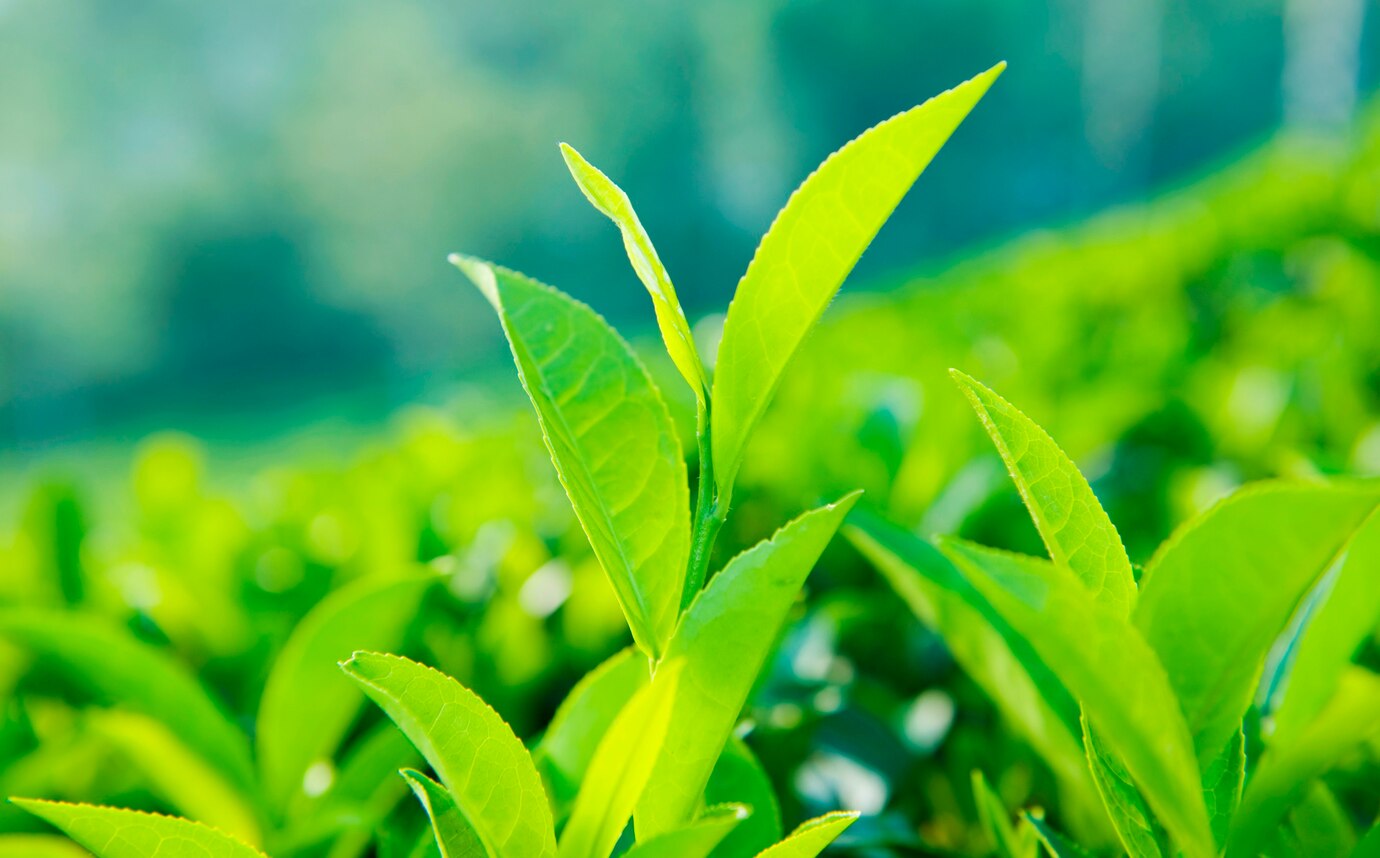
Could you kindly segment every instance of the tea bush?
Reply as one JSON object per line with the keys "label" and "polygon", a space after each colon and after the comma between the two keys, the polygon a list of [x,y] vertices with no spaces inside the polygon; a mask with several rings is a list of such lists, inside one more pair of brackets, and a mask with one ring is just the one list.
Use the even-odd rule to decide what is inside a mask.
{"label": "tea bush", "polygon": [[[702,788],[708,804],[736,803],[662,836],[713,839],[752,855],[797,821],[843,807],[866,812],[836,848],[862,856],[935,849],[1027,855],[1035,848],[1201,853],[1346,854],[1376,816],[1372,586],[1364,575],[1371,488],[1316,477],[1379,471],[1380,133],[1344,148],[1282,138],[1225,170],[1155,201],[990,249],[886,293],[841,301],[797,349],[853,260],[810,260],[825,282],[799,313],[745,325],[786,300],[780,277],[748,274],[716,348],[693,337],[630,202],[571,149],[566,160],[589,199],[620,227],[636,273],[651,292],[666,354],[640,343],[652,380],[608,403],[643,415],[607,433],[620,446],[609,479],[582,479],[583,444],[553,428],[565,407],[536,348],[552,319],[593,332],[633,386],[646,376],[596,317],[553,292],[482,262],[461,260],[496,301],[561,479],[554,481],[533,425],[503,400],[471,399],[463,417],[419,412],[345,469],[266,472],[235,501],[208,489],[194,445],[172,438],[144,446],[122,511],[91,508],[80,485],[41,484],[0,552],[0,669],[6,701],[0,726],[0,785],[5,793],[182,814],[277,855],[406,855],[435,843],[527,855],[554,848],[539,817],[475,822],[454,736],[435,737],[392,680],[404,679],[495,737],[475,771],[505,771],[504,795],[534,795],[530,766],[553,799],[552,824],[571,816],[596,758],[606,785],[667,777],[633,770],[677,734],[674,698],[695,673],[673,657],[703,579],[747,587],[755,543],[804,508],[865,488],[848,532],[906,601],[879,585],[869,563],[841,544],[824,551],[805,604],[789,604],[800,583],[785,580],[757,645],[762,676],[737,688],[706,743],[723,747]],[[995,454],[943,370],[954,365],[990,382],[1043,422],[1091,475],[1091,488],[1050,441],[1039,456],[1048,475],[1023,475],[1013,431],[1044,444],[1048,437],[987,390],[966,381],[998,440]],[[149,854],[173,821],[29,804],[88,845],[122,824],[126,854]],[[0,811],[0,855],[80,855],[16,805]],[[619,525],[616,496],[649,509],[676,534],[657,547]],[[565,850],[598,851],[617,822],[581,822]],[[640,755],[561,738],[616,729]],[[628,475],[644,455],[667,489],[643,493]],[[1294,482],[1239,492],[1200,512],[1240,483],[1280,475]],[[584,803],[637,807],[633,786]],[[767,348],[735,366],[725,355],[756,338]],[[242,848],[195,828],[212,855]],[[647,684],[647,655],[659,655],[668,681]],[[812,837],[833,837],[849,818],[828,816]],[[617,724],[614,700],[650,714]],[[508,822],[537,839],[504,846]],[[1227,593],[1196,590],[1208,567]],[[592,725],[576,704],[589,696],[602,716]],[[717,350],[722,358],[707,375],[697,357]],[[715,665],[758,672],[716,651]],[[1067,488],[1042,500],[1031,484]],[[403,729],[362,703],[366,693]]]}

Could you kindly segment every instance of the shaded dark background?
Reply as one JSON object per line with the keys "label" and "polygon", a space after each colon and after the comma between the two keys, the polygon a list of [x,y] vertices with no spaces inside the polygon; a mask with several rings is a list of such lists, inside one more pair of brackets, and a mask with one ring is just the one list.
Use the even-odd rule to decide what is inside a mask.
{"label": "shaded dark background", "polygon": [[1021,230],[1065,221],[1202,173],[1285,125],[1327,135],[1343,131],[1380,76],[1380,13],[1365,0],[1004,0],[913,2],[486,3],[244,0],[233,4],[0,0],[0,445],[18,462],[99,438],[120,442],[165,427],[266,438],[328,413],[366,425],[505,360],[497,327],[479,298],[443,260],[451,249],[491,257],[569,290],[633,331],[650,319],[612,228],[587,206],[565,174],[555,143],[569,140],[626,187],[658,245],[692,317],[721,310],[760,235],[791,189],[825,154],[868,126],[1005,58],[1010,70],[927,173],[865,258],[850,288],[882,288],[902,270],[954,257]]}

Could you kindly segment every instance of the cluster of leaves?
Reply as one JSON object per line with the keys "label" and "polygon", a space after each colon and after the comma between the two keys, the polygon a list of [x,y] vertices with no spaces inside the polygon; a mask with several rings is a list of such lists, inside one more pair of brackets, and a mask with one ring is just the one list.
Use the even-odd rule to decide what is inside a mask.
{"label": "cluster of leaves", "polygon": [[[342,647],[394,650],[436,576],[362,582],[334,593],[297,626],[266,681],[256,728],[257,772],[248,741],[194,681],[154,649],[115,633],[89,630],[77,617],[18,614],[3,618],[7,638],[59,662],[101,691],[147,712],[133,743],[147,743],[195,775],[163,770],[188,808],[214,805],[219,827],[116,808],[25,800],[17,802],[104,858],[140,855],[252,854],[266,815],[281,820],[286,801],[333,755],[354,724],[360,690],[379,705],[441,781],[409,768],[402,772],[431,823],[415,836],[394,832],[392,849],[406,855],[605,856],[619,849],[637,855],[813,856],[854,821],[856,814],[834,813],[806,823],[783,841],[775,803],[760,767],[733,732],[808,573],[856,500],[856,493],[805,514],[730,561],[705,585],[713,545],[725,520],[745,446],[790,360],[872,238],[911,185],[1001,71],[999,67],[875,127],[831,156],[792,196],[761,244],[729,308],[711,386],[669,279],[625,195],[571,149],[564,150],[572,173],[592,203],[617,223],[635,270],[651,294],[667,351],[696,396],[699,458],[697,499],[692,519],[683,449],[661,394],[631,349],[592,310],[547,286],[475,259],[453,258],[496,308],[561,482],[637,644],[588,675],[563,703],[532,753],[479,697],[454,679],[406,658],[360,651],[341,666],[356,686],[338,682],[331,659]],[[377,788],[379,762],[396,763],[399,735],[385,725],[358,749],[360,766],[342,765],[337,779]],[[338,828],[331,819],[357,810],[315,807],[274,839],[280,851],[318,842]],[[636,844],[626,842],[633,818]]]}
{"label": "cluster of leaves", "polygon": [[[1380,485],[1375,482],[1261,482],[1235,493],[1181,527],[1137,575],[1115,527],[1073,462],[1040,427],[986,387],[954,372],[1014,480],[1050,558],[1001,551],[951,536],[925,541],[877,518],[859,518],[848,533],[922,619],[940,630],[957,660],[1059,776],[1062,820],[1091,846],[1107,846],[1098,829],[1100,805],[1126,852],[1137,857],[1344,854],[1356,845],[1359,833],[1322,777],[1380,730],[1380,676],[1351,663],[1380,621],[1380,590],[1373,577],[1380,560]],[[1024,831],[1010,829],[1001,804],[978,778],[977,792],[1002,855],[1035,856],[1040,840],[1056,856],[1081,854],[1036,815],[1023,816]]]}
{"label": "cluster of leaves", "polygon": [[[528,420],[510,420],[508,402],[461,400],[465,412],[498,416],[478,427],[443,414],[419,413],[345,469],[278,467],[248,483],[254,493],[233,503],[209,490],[185,441],[153,441],[137,459],[131,495],[94,507],[70,485],[41,485],[0,549],[0,601],[8,632],[0,649],[0,791],[172,811],[209,822],[277,854],[396,855],[415,845],[427,822],[393,771],[424,762],[332,664],[324,674],[353,715],[348,732],[288,780],[283,807],[203,780],[159,777],[199,755],[163,726],[209,702],[255,745],[258,770],[294,733],[268,738],[259,710],[266,679],[326,616],[335,591],[435,574],[400,642],[344,640],[324,657],[330,663],[359,646],[402,652],[464,680],[525,736],[539,735],[561,695],[627,639],[622,612],[546,464]],[[889,297],[857,297],[834,307],[793,363],[747,450],[717,560],[744,549],[812,496],[858,486],[893,522],[1033,551],[1040,537],[942,367],[959,364],[996,381],[1051,428],[1076,458],[1097,468],[1093,484],[1136,561],[1209,496],[1249,477],[1375,470],[1380,266],[1380,135],[1374,132],[1339,150],[1280,140],[1223,172],[1150,203],[1006,243],[915,281]],[[994,721],[992,705],[964,672],[976,647],[945,627],[961,668],[848,551],[835,544],[811,579],[811,594],[751,702],[752,735],[729,743],[710,783],[737,767],[748,744],[778,792],[783,818],[801,819],[839,805],[884,810],[849,829],[853,841],[887,831],[895,844],[977,851],[984,841],[1029,844],[1034,828],[1006,824],[1006,808],[1043,805],[1058,826],[1091,847],[1115,838],[1077,753],[1038,760],[1019,718]],[[1329,832],[1338,807],[1361,825],[1374,808],[1374,739],[1322,779],[1338,804],[1306,795],[1287,825]],[[18,629],[65,629],[75,615],[94,649],[119,638],[170,666],[113,675],[79,648],[48,652]],[[0,855],[77,854],[46,834],[13,805],[0,805]],[[204,702],[130,693],[114,677],[159,678],[172,672]],[[947,731],[914,739],[910,718],[956,706]],[[694,401],[661,384],[678,429],[693,431]],[[639,350],[655,378],[679,385],[675,366]],[[993,781],[975,803],[965,788],[974,767]],[[876,784],[873,793],[842,790],[850,771]]]}

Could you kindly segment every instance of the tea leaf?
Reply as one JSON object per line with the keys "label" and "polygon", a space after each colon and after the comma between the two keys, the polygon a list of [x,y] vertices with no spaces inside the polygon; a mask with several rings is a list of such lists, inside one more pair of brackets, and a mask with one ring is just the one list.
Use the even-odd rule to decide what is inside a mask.
{"label": "tea leaf", "polygon": [[648,684],[650,678],[647,660],[638,650],[630,648],[621,651],[581,678],[557,709],[544,735],[533,752],[533,758],[552,792],[554,800],[561,806],[574,800],[599,743],[618,714],[639,690]]}
{"label": "tea leaf", "polygon": [[687,320],[668,274],[626,194],[603,173],[586,161],[572,146],[562,143],[560,148],[570,173],[589,202],[615,224],[620,231],[629,260],[637,275],[651,296],[658,325],[667,350],[673,362],[692,389],[698,402],[703,406],[708,396],[708,382]]}
{"label": "tea leaf", "polygon": [[1131,564],[1118,533],[1076,465],[1041,427],[991,390],[955,369],[949,371],[973,406],[1007,468],[1054,562],[1073,571],[1086,585],[1096,600],[1127,616],[1135,600],[1136,586]]}
{"label": "tea leaf", "polygon": [[52,835],[22,834],[0,834],[0,858],[90,858],[90,853],[76,845],[70,840],[64,837]]}
{"label": "tea leaf", "polygon": [[657,680],[638,691],[623,708],[600,742],[582,784],[569,820],[561,836],[558,852],[559,858],[607,858],[617,844],[650,777],[665,740],[676,692],[681,666],[677,661],[659,666]]}
{"label": "tea leaf", "polygon": [[99,617],[34,609],[0,610],[0,636],[51,660],[64,673],[99,696],[159,720],[187,746],[226,774],[237,788],[247,791],[255,779],[247,738],[208,694],[194,675],[164,651],[142,642]]}
{"label": "tea leaf", "polygon": [[505,722],[473,692],[438,671],[397,656],[358,652],[342,666],[413,742],[437,774],[493,858],[542,858],[555,855],[555,839],[549,806],[538,775],[525,748]]}
{"label": "tea leaf", "polygon": [[860,814],[853,812],[844,812],[840,811],[826,814],[807,821],[798,826],[785,840],[759,853],[758,858],[814,858],[856,821]]}
{"label": "tea leaf", "polygon": [[974,769],[971,775],[973,794],[980,823],[997,854],[1003,858],[1034,858],[1039,846],[1029,838],[1023,838],[1011,824],[1010,815],[1003,801],[993,790],[980,770]]}
{"label": "tea leaf", "polygon": [[400,773],[424,808],[430,820],[435,841],[442,858],[488,858],[488,854],[474,829],[459,808],[450,793],[442,786],[430,778],[414,770],[402,770]]}
{"label": "tea leaf", "polygon": [[266,858],[259,851],[213,828],[188,820],[125,809],[29,799],[10,799],[13,803],[58,828],[99,858],[239,858]]}
{"label": "tea leaf", "polygon": [[712,394],[712,458],[719,495],[727,502],[748,438],[775,391],[784,369],[877,232],[930,161],[1004,68],[1001,64],[948,91],[875,126],[828,157],[794,192],[760,243],[728,309],[716,363]]}
{"label": "tea leaf", "polygon": [[1035,831],[1051,858],[1088,858],[1089,853],[1070,841],[1051,827],[1042,817],[1026,811],[1022,817]]}
{"label": "tea leaf", "polygon": [[1281,704],[1272,716],[1273,727],[1267,738],[1271,744],[1287,745],[1307,727],[1328,702],[1357,651],[1380,625],[1380,586],[1376,585],[1375,570],[1380,567],[1380,513],[1373,513],[1358,531],[1348,547],[1324,600],[1308,619],[1299,637]]}
{"label": "tea leaf", "polygon": [[1191,856],[1210,856],[1216,853],[1203,801],[1191,740],[1166,677],[1150,648],[1132,626],[1115,613],[1095,603],[1083,585],[1050,562],[988,549],[958,540],[945,540],[940,546],[1018,634],[1022,635],[1079,700],[1093,729],[1123,763],[1142,794],[1183,851]]}
{"label": "tea leaf", "polygon": [[1218,756],[1203,770],[1204,799],[1214,836],[1219,846],[1225,844],[1230,824],[1241,801],[1246,767],[1246,740],[1243,728],[1238,728],[1231,740]]}
{"label": "tea leaf", "polygon": [[425,593],[438,580],[432,575],[395,580],[358,580],[326,597],[303,618],[284,645],[267,680],[257,714],[256,745],[263,786],[271,807],[283,807],[289,796],[302,790],[303,776],[315,762],[331,759],[353,722],[364,699],[360,688],[339,673],[338,662],[358,650],[391,650],[399,647]]}
{"label": "tea leaf", "polygon": [[805,579],[858,496],[853,494],[797,517],[771,537],[732,559],[696,598],[681,621],[667,651],[667,661],[684,661],[683,671],[664,748],[636,813],[638,836],[651,837],[676,828],[693,819],[706,784]]}
{"label": "tea leaf", "polygon": [[1324,574],[1380,500],[1380,488],[1358,485],[1263,483],[1238,492],[1179,530],[1157,553],[1145,570],[1134,621],[1164,666],[1184,712],[1200,763],[1204,767],[1220,753],[1240,724],[1252,700],[1266,656],[1304,595]]}
{"label": "tea leaf", "polygon": [[1290,809],[1299,799],[1310,781],[1328,771],[1343,754],[1380,731],[1380,677],[1362,668],[1350,668],[1343,676],[1335,696],[1291,745],[1270,748],[1262,757],[1246,787],[1238,812],[1233,819],[1226,852],[1227,857],[1257,855]]}
{"label": "tea leaf", "polygon": [[88,720],[94,731],[120,748],[132,766],[142,772],[152,791],[183,815],[223,831],[249,844],[258,845],[261,837],[260,826],[254,806],[229,783],[212,765],[190,750],[164,725],[150,717],[132,712],[116,710],[88,712]]}
{"label": "tea leaf", "polygon": [[673,424],[659,392],[626,343],[590,308],[551,288],[510,271],[459,255],[450,258],[481,290],[499,314],[523,384],[535,408],[549,452],[579,520],[616,593],[638,645],[653,658],[660,656],[677,620],[689,548],[689,505],[686,469]]}
{"label": "tea leaf", "polygon": [[1351,855],[1357,843],[1356,832],[1349,818],[1349,812],[1321,780],[1313,780],[1305,788],[1303,794],[1288,816],[1288,828],[1300,847],[1302,854],[1313,856],[1336,855]]}
{"label": "tea leaf", "polygon": [[707,858],[742,821],[748,817],[750,811],[742,805],[731,804],[708,807],[695,821],[684,826],[641,840],[621,858]]}
{"label": "tea leaf", "polygon": [[1055,673],[1041,661],[1025,639],[1014,632],[948,558],[929,543],[861,509],[851,514],[843,533],[881,573],[922,622],[941,633],[952,656],[993,701],[1008,723],[1036,749],[1059,778],[1064,801],[1100,812],[1101,805],[1086,764],[1078,721],[1078,705]]}
{"label": "tea leaf", "polygon": [[1088,764],[1108,815],[1128,855],[1134,858],[1160,858],[1166,854],[1173,854],[1164,842],[1166,834],[1158,823],[1146,800],[1119,759],[1092,731],[1085,715],[1082,719],[1084,742]]}
{"label": "tea leaf", "polygon": [[780,810],[772,783],[751,749],[738,736],[732,736],[718,759],[706,785],[704,801],[709,805],[738,804],[746,806],[750,812],[748,818],[736,827],[714,851],[713,858],[734,858],[738,856],[753,855],[779,841],[783,835]]}

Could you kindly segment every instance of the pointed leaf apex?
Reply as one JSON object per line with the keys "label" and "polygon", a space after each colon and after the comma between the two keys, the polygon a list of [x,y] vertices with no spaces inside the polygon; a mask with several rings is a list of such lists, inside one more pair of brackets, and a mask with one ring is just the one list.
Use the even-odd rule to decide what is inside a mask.
{"label": "pointed leaf apex", "polygon": [[462,271],[474,284],[491,304],[497,309],[500,305],[496,276],[492,266],[488,263],[473,257],[466,256],[456,253],[451,253],[447,260]]}

